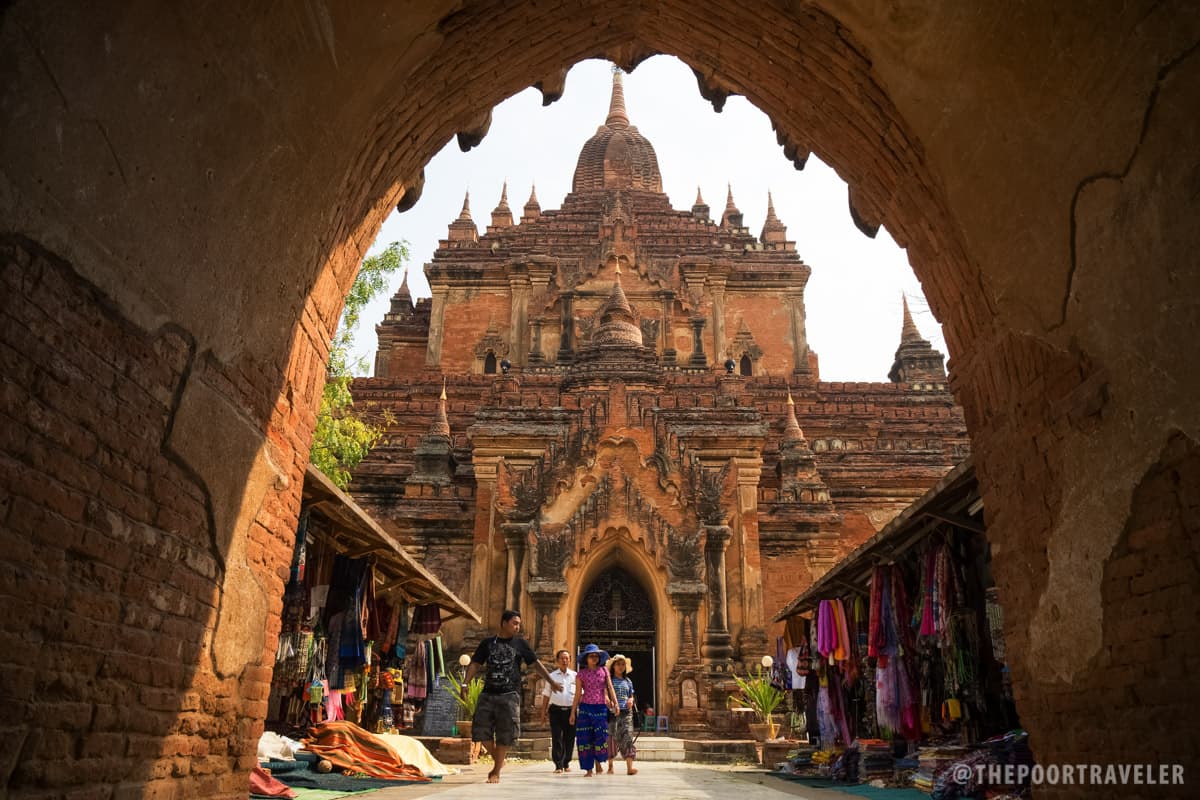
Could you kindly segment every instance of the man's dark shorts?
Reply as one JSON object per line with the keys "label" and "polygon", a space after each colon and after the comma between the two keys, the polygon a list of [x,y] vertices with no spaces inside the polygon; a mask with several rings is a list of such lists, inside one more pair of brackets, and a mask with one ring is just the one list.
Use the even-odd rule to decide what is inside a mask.
{"label": "man's dark shorts", "polygon": [[510,746],[516,743],[520,735],[520,692],[513,692],[504,694],[480,694],[473,720],[472,733],[472,740],[476,742],[490,742],[494,739],[496,744],[503,746]]}

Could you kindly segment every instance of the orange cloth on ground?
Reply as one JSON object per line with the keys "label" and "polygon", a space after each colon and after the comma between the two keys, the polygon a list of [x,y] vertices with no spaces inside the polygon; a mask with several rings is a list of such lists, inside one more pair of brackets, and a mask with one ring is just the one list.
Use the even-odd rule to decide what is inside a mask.
{"label": "orange cloth on ground", "polygon": [[310,728],[310,736],[304,740],[308,751],[328,760],[339,768],[361,772],[376,778],[418,781],[429,781],[417,766],[405,764],[383,740],[371,733],[348,721],[326,721]]}
{"label": "orange cloth on ground", "polygon": [[249,782],[250,794],[263,795],[271,797],[296,798],[298,794],[285,784],[274,778],[260,765],[256,764],[251,773]]}

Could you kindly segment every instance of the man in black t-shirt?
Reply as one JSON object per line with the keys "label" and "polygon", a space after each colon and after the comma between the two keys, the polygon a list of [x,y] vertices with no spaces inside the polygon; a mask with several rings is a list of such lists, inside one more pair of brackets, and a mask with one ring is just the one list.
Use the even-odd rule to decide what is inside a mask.
{"label": "man in black t-shirt", "polygon": [[553,678],[524,639],[517,636],[522,625],[519,611],[507,610],[502,613],[499,635],[486,638],[480,643],[467,670],[464,688],[480,672],[484,672],[484,686],[473,717],[472,734],[473,741],[482,743],[494,760],[494,765],[488,776],[488,783],[497,783],[509,748],[520,737],[520,712],[521,664],[533,665],[542,677],[548,681],[555,691],[561,691],[562,685]]}

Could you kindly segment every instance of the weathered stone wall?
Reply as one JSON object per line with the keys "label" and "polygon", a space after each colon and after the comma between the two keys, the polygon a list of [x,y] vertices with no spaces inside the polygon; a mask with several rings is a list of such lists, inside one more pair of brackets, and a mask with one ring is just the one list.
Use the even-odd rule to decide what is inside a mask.
{"label": "weathered stone wall", "polygon": [[[238,484],[221,486],[210,470],[236,470],[254,456],[221,440],[216,417],[190,406],[189,391],[211,395],[218,388],[247,401],[261,395],[238,370],[225,370],[197,352],[189,334],[169,324],[149,334],[123,318],[106,297],[65,263],[25,239],[9,236],[0,243],[0,329],[4,382],[0,411],[3,421],[0,586],[6,608],[1,641],[10,709],[2,728],[10,753],[0,777],[15,796],[35,787],[51,796],[245,796],[244,770],[265,713],[283,578],[277,568],[291,556],[287,531],[297,514],[299,458],[279,467],[253,462]],[[271,449],[278,454],[312,429],[310,423],[291,415]],[[213,499],[213,490],[250,495],[260,503],[248,512],[230,508],[230,498]],[[220,537],[217,525],[239,515],[236,540]],[[210,459],[186,458],[202,438]]]}
{"label": "weathered stone wall", "polygon": [[[1137,638],[1127,616],[1114,581],[1126,557],[1146,559],[1134,597],[1186,609],[1196,581],[1160,566],[1167,544],[1130,556],[1164,498],[1185,497],[1170,542],[1195,541],[1184,481],[1195,481],[1169,444],[1177,431],[1194,443],[1198,432],[1195,160],[1199,19],[1190,3],[1025,4],[1020,7],[823,0],[806,6],[704,2],[424,5],[400,17],[360,4],[305,13],[252,8],[231,19],[132,5],[119,15],[18,0],[5,7],[0,36],[5,134],[0,140],[0,218],[5,236],[24,236],[5,263],[3,482],[0,521],[7,553],[5,606],[20,593],[4,629],[17,639],[0,660],[39,699],[8,719],[22,750],[3,762],[9,796],[242,796],[260,719],[281,583],[327,334],[362,253],[430,157],[456,133],[483,134],[486,109],[534,82],[551,98],[563,87],[562,69],[585,56],[608,55],[628,67],[655,51],[677,54],[696,69],[709,98],[740,91],[771,116],[789,159],[816,152],[849,182],[851,212],[868,232],[882,223],[907,251],[950,343],[952,382],[973,434],[997,577],[1005,600],[1017,698],[1043,762],[1069,761],[1094,734],[1093,760],[1186,760],[1189,776],[1200,774],[1193,736],[1200,709],[1184,643],[1200,640],[1200,614],[1168,616],[1171,634]],[[88,564],[30,542],[81,506],[52,481],[28,482],[18,473],[36,468],[66,488],[80,456],[72,430],[112,424],[118,393],[94,361],[125,365],[140,341],[160,342],[159,375],[134,378],[152,398],[138,432],[162,431],[165,447],[97,464],[77,489],[83,505],[133,518],[176,503],[182,521],[199,500],[155,500],[160,477],[180,474],[178,494],[205,490],[212,520],[179,525],[180,550],[161,548],[149,564],[103,551],[95,563],[113,570],[81,599],[90,611],[34,604],[25,576],[39,575],[37,595],[66,598]],[[199,548],[225,564],[223,576],[187,589],[190,602],[214,610],[177,631],[185,674],[105,678],[95,671],[139,656],[132,631],[92,636],[79,652],[71,625],[47,626],[40,613],[137,620],[152,590],[174,589],[158,564]],[[38,331],[21,317],[47,263],[64,271],[57,316]],[[74,370],[95,392],[92,406],[55,409]],[[1096,734],[1097,706],[1113,698],[1120,732]],[[1063,790],[1063,795],[1132,797],[1127,787]],[[77,342],[94,352],[76,367],[65,356]],[[104,707],[128,708],[129,721],[110,725]],[[27,663],[30,650],[56,655],[45,668]],[[207,755],[171,762],[204,741]],[[146,535],[166,535],[171,522],[154,521]],[[1145,711],[1174,697],[1168,717]],[[117,454],[121,433],[102,439]],[[1163,647],[1161,662],[1140,655]]]}

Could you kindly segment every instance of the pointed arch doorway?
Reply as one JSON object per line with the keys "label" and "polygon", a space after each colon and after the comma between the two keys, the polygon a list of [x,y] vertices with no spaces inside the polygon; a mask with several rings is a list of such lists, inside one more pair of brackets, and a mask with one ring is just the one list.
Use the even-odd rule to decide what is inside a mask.
{"label": "pointed arch doorway", "polygon": [[611,654],[622,653],[631,660],[633,669],[629,676],[633,681],[639,716],[648,707],[658,708],[656,693],[657,673],[657,640],[656,611],[650,596],[638,580],[623,568],[615,566],[600,574],[589,586],[580,603],[576,629],[578,633],[578,650],[592,641]]}

